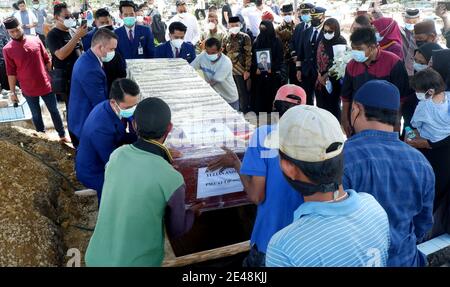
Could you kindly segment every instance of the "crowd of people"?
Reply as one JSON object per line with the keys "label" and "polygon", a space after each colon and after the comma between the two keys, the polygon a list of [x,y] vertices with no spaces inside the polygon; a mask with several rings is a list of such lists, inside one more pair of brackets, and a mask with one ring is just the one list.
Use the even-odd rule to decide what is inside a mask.
{"label": "crowd of people", "polygon": [[[100,8],[80,22],[66,3],[55,3],[53,7],[54,27],[46,33],[44,28],[47,12],[34,0],[32,9],[28,9],[24,0],[16,2],[17,10],[0,25],[0,68],[2,88],[9,90],[12,102],[19,102],[14,86],[19,85],[32,113],[32,119],[37,132],[45,132],[39,99],[45,102],[62,143],[70,142],[76,150],[75,169],[80,182],[97,192],[100,209],[96,228],[86,254],[86,265],[157,266],[162,263],[164,251],[164,221],[170,236],[178,236],[190,229],[203,203],[185,208],[185,184],[182,176],[172,165],[176,151],[168,149],[163,145],[172,128],[170,107],[161,99],[149,98],[139,102],[140,88],[134,81],[126,78],[126,59],[182,58],[201,73],[207,83],[236,111],[262,113],[277,112],[281,117],[279,123],[261,126],[254,132],[242,161],[231,149],[224,147],[225,154],[209,164],[208,169],[234,168],[238,173],[248,197],[258,208],[251,239],[251,250],[242,265],[251,267],[272,266],[425,266],[428,261],[415,245],[450,231],[450,101],[450,50],[440,46],[434,20],[422,20],[419,9],[405,9],[403,26],[382,14],[376,4],[373,11],[355,16],[349,40],[342,35],[341,23],[335,18],[327,18],[325,8],[302,2],[296,11],[292,3],[285,3],[280,7],[270,2],[244,0],[241,7],[234,0],[226,1],[220,14],[215,6],[210,7],[202,25],[194,15],[188,12],[185,0],[176,0],[177,13],[165,23],[151,1],[138,6],[131,1],[120,1],[118,20],[105,8]],[[341,79],[332,73],[335,58],[348,52],[351,58]],[[436,13],[444,22],[442,34],[450,47],[450,24],[445,6],[437,6]],[[57,105],[57,99],[66,102],[68,138]]]}

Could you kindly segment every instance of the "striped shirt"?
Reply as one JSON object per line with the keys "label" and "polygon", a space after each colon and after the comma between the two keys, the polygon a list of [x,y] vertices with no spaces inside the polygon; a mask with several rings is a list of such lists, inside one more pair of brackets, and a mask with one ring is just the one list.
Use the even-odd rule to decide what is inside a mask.
{"label": "striped shirt", "polygon": [[305,202],[294,212],[294,222],[274,235],[269,244],[266,256],[266,266],[272,267],[382,267],[386,265],[390,240],[388,219],[385,211],[373,197],[366,193],[357,193],[353,190],[346,190],[349,197],[342,201],[334,203],[314,202]]}

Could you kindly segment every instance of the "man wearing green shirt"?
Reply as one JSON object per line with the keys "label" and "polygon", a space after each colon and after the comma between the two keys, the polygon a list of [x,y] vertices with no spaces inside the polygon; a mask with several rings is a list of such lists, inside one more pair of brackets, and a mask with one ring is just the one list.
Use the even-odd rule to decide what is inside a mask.
{"label": "man wearing green shirt", "polygon": [[172,127],[171,120],[171,113],[168,105],[159,98],[147,98],[139,103],[134,114],[135,120],[134,124],[139,138],[136,143],[120,147],[113,152],[106,167],[105,178],[97,224],[86,253],[86,266],[160,266],[164,258],[164,226],[166,226],[167,232],[170,237],[179,237],[192,227],[194,216],[204,204],[199,203],[186,210],[185,205],[185,185],[182,175],[172,167],[172,157],[169,151],[163,144]]}

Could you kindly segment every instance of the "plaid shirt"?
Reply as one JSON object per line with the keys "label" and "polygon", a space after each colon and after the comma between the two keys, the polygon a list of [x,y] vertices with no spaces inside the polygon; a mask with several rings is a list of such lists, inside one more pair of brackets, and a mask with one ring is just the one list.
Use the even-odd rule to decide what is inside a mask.
{"label": "plaid shirt", "polygon": [[387,212],[390,224],[391,242],[389,253],[388,266],[421,266],[425,263],[423,254],[419,253],[416,246],[417,240],[421,240],[431,228],[433,223],[432,214],[435,186],[435,178],[433,170],[426,158],[417,150],[399,140],[397,133],[372,130],[365,130],[355,135],[345,143],[344,152],[344,170],[343,183],[345,189],[353,189],[359,192],[365,192],[373,195]]}

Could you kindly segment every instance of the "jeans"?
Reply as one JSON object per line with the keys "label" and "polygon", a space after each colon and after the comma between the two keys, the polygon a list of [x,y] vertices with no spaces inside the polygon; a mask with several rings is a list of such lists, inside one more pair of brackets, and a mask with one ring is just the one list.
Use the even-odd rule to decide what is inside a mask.
{"label": "jeans", "polygon": [[248,255],[244,260],[242,266],[245,267],[265,267],[265,257],[266,257],[265,253],[259,252],[255,243],[250,250]]}
{"label": "jeans", "polygon": [[[60,137],[64,137],[65,133],[64,126],[61,117],[57,108],[57,103],[55,94],[51,93],[41,97],[46,105],[50,113],[54,126]],[[40,104],[39,103],[39,96],[35,97],[32,97],[24,95],[25,98],[29,106],[30,110],[32,114],[32,120],[35,127],[38,132],[45,132],[45,128],[42,117]]]}

